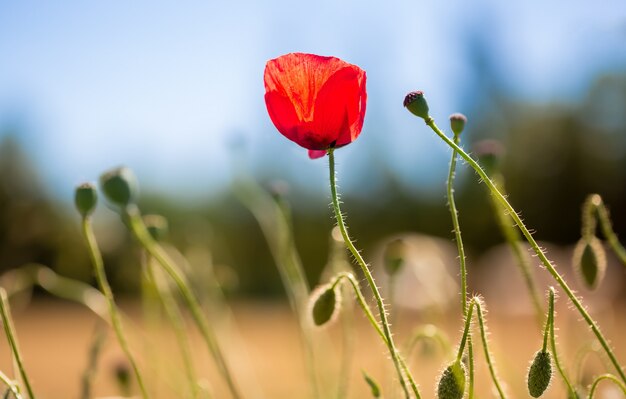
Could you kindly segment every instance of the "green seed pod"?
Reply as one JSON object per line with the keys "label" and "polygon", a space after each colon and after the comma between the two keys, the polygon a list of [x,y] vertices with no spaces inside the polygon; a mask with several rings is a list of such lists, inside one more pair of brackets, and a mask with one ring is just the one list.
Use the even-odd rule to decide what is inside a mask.
{"label": "green seed pod", "polygon": [[405,262],[406,252],[407,250],[405,241],[402,239],[396,239],[390,242],[389,242],[385,249],[384,254],[384,270],[388,275],[392,276],[399,272]]}
{"label": "green seed pod", "polygon": [[411,113],[426,120],[430,118],[429,115],[429,110],[427,102],[424,96],[422,91],[416,91],[408,94],[405,97],[403,104]]}
{"label": "green seed pod", "polygon": [[100,180],[100,186],[102,191],[109,201],[117,206],[124,208],[133,203],[134,203],[137,196],[137,182],[134,174],[128,167],[120,167],[111,170],[101,175]]}
{"label": "green seed pod", "polygon": [[437,391],[437,395],[438,399],[462,399],[464,395],[465,389],[466,374],[467,374],[464,363],[456,362],[446,368],[443,372],[439,380]]}
{"label": "green seed pod", "polygon": [[364,371],[362,371],[364,379],[370,388],[370,391],[372,395],[372,397],[376,398],[380,398],[381,396],[381,390],[377,382]]}
{"label": "green seed pod", "polygon": [[155,241],[159,241],[166,237],[169,231],[169,227],[168,222],[166,218],[160,215],[146,215],[142,218],[147,229],[151,236]]}
{"label": "green seed pod", "polygon": [[450,121],[451,128],[455,135],[460,135],[463,131],[467,122],[467,120],[466,116],[460,113],[454,113],[449,117]]}
{"label": "green seed pod", "polygon": [[76,208],[83,218],[89,216],[94,210],[96,206],[97,202],[97,193],[96,189],[93,184],[89,183],[83,183],[76,188],[75,193],[75,204]]}
{"label": "green seed pod", "polygon": [[312,304],[310,313],[312,317],[315,326],[322,326],[332,322],[338,313],[340,306],[341,299],[336,289],[332,285],[329,284],[318,287],[311,295],[311,304]]}
{"label": "green seed pod", "polygon": [[549,386],[552,376],[551,354],[547,351],[540,350],[536,354],[528,372],[527,383],[529,393],[532,397],[537,398],[541,396]]}
{"label": "green seed pod", "polygon": [[589,239],[581,239],[577,244],[574,251],[573,260],[573,268],[582,285],[591,290],[595,289],[604,277],[607,263],[605,251],[599,239],[594,236]]}

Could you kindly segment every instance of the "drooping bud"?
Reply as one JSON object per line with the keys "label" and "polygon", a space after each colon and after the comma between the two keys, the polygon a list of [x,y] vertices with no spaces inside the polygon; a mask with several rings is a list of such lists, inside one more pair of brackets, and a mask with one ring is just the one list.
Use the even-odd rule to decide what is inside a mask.
{"label": "drooping bud", "polygon": [[155,241],[159,241],[166,237],[169,231],[169,227],[168,222],[166,218],[160,215],[156,215],[147,215],[143,216],[143,220],[146,227],[148,231],[151,236]]}
{"label": "drooping bud", "polygon": [[407,245],[403,239],[396,239],[387,244],[384,253],[384,269],[386,273],[390,276],[392,276],[399,272],[405,262],[406,252],[407,250],[406,245]]}
{"label": "drooping bud", "polygon": [[310,313],[315,326],[322,326],[332,322],[336,317],[339,312],[341,301],[340,295],[333,285],[327,284],[319,287],[312,292],[310,300]]}
{"label": "drooping bud", "polygon": [[439,380],[437,391],[437,395],[438,399],[462,399],[465,391],[466,371],[465,365],[460,362],[455,362],[444,370]]}
{"label": "drooping bud", "polygon": [[130,169],[126,167],[118,167],[102,174],[100,177],[100,186],[102,191],[108,200],[115,205],[124,208],[133,203],[136,199],[138,189],[136,177]]}
{"label": "drooping bud", "polygon": [[552,376],[551,354],[548,351],[540,350],[536,354],[528,372],[527,383],[529,393],[532,397],[537,398],[541,396],[549,386]]}
{"label": "drooping bud", "polygon": [[605,251],[600,240],[594,236],[589,239],[582,239],[578,241],[574,250],[573,261],[573,268],[580,281],[587,289],[592,290],[596,288],[604,277],[607,264]]}
{"label": "drooping bud", "polygon": [[451,115],[450,116],[450,125],[452,130],[455,135],[460,135],[463,131],[467,122],[467,120],[466,116],[460,113],[455,113]]}
{"label": "drooping bud", "polygon": [[380,398],[381,396],[381,390],[377,382],[364,371],[362,371],[364,379],[370,388],[370,392],[371,392],[373,398]]}
{"label": "drooping bud", "polygon": [[89,216],[94,210],[96,206],[97,202],[97,193],[96,189],[94,185],[90,183],[83,183],[76,188],[75,193],[75,204],[76,208],[83,218]]}
{"label": "drooping bud", "polygon": [[498,172],[500,167],[500,163],[505,151],[503,146],[498,140],[483,140],[474,144],[473,148],[473,152],[480,164],[487,173],[488,175],[492,175]]}
{"label": "drooping bud", "polygon": [[131,371],[129,366],[127,362],[123,361],[118,361],[115,365],[113,370],[116,382],[117,382],[118,386],[122,392],[126,394],[130,392],[131,376]]}
{"label": "drooping bud", "polygon": [[429,118],[429,110],[427,102],[424,96],[422,91],[414,91],[406,95],[403,104],[411,113],[426,120]]}

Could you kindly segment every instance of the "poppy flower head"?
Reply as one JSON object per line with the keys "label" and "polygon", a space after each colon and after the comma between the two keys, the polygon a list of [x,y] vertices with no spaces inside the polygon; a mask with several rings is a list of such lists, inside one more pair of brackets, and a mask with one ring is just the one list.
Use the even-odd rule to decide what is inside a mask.
{"label": "poppy flower head", "polygon": [[280,133],[290,140],[309,150],[309,154],[312,158],[321,156],[330,147],[340,147],[350,143],[358,137],[362,129],[366,106],[366,75],[363,70],[336,57],[325,57],[312,54],[290,53],[268,61],[264,72],[265,100],[270,118]]}

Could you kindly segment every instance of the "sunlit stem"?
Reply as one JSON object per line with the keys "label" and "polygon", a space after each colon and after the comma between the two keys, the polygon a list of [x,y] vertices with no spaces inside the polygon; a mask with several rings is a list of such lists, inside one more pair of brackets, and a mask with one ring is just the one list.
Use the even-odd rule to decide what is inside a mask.
{"label": "sunlit stem", "polygon": [[[577,398],[575,389],[571,383],[564,370],[561,364],[558,356],[556,344],[555,329],[554,313],[555,291],[553,287],[550,287],[549,292],[549,308],[548,323],[550,330],[550,343],[551,349],[554,359],[555,364],[559,373],[566,385],[568,390],[568,396],[572,398]],[[544,352],[546,344],[544,335]]]}
{"label": "sunlit stem", "polygon": [[125,210],[125,214],[131,230],[133,234],[150,255],[153,256],[175,283],[182,295],[183,299],[187,305],[198,328],[207,346],[217,365],[219,371],[224,379],[233,398],[237,399],[241,398],[224,357],[221,349],[218,344],[215,334],[201,308],[197,299],[191,290],[184,275],[179,269],[176,264],[157,242],[152,239],[142,219],[138,209],[135,207],[131,207]]}
{"label": "sunlit stem", "polygon": [[328,150],[331,193],[332,199],[332,204],[338,226],[347,247],[354,257],[362,270],[374,296],[376,301],[382,326],[383,331],[386,338],[386,343],[398,375],[399,380],[406,398],[410,398],[410,396],[405,379],[405,377],[400,365],[400,356],[395,346],[381,295],[368,266],[357,249],[349,237],[342,213],[341,212],[337,190],[334,155],[334,148]]}
{"label": "sunlit stem", "polygon": [[492,194],[513,219],[532,248],[542,263],[566,294],[593,332],[604,349],[623,382],[626,382],[626,376],[608,343],[595,321],[591,317],[582,304],[568,285],[549,260],[532,236],[515,210],[476,161],[461,148],[451,140],[437,127],[432,118],[427,118],[426,123],[448,146],[457,151],[462,158],[471,166],[485,183]]}
{"label": "sunlit stem", "polygon": [[[519,233],[511,222],[511,219],[504,210],[494,195],[490,196],[494,211],[500,228],[505,239],[517,261],[516,263],[522,275],[535,310],[535,314],[538,325],[541,325],[544,321],[544,310],[541,298],[534,279],[532,273],[528,255],[525,250],[520,239]],[[503,179],[501,175],[497,174],[491,177],[505,197],[506,195],[504,188]]]}
{"label": "sunlit stem", "polygon": [[[0,313],[5,333],[15,361],[17,365],[21,378],[30,399],[34,399],[35,398],[29,379],[25,370],[16,335],[6,291],[0,286]],[[10,380],[7,384],[10,388],[15,386],[10,382]]]}
{"label": "sunlit stem", "polygon": [[[592,194],[587,199],[584,208],[586,214],[595,209],[597,213],[598,218],[603,233],[609,244],[624,266],[626,266],[626,250],[619,240],[612,226],[608,211],[600,195],[596,194]],[[595,224],[589,223],[589,224],[595,228]],[[585,214],[583,214],[583,220],[586,218]]]}
{"label": "sunlit stem", "polygon": [[[365,314],[368,320],[375,330],[385,345],[389,346],[389,342],[384,331],[381,327],[366,301],[360,289],[359,284],[351,273],[343,272],[336,275],[331,283],[333,289],[345,279],[349,282],[354,292],[357,299],[357,302]],[[421,399],[418,388],[413,377],[408,368],[407,364],[401,356],[398,356],[399,367],[400,367],[409,380],[409,383],[416,399]]]}
{"label": "sunlit stem", "polygon": [[415,330],[412,334],[406,346],[405,354],[407,358],[409,358],[418,342],[429,340],[436,342],[441,348],[445,354],[449,354],[451,351],[451,346],[446,334],[438,328],[431,324],[429,324]]}
{"label": "sunlit stem", "polygon": [[468,358],[469,368],[468,372],[469,376],[468,399],[474,399],[474,386],[475,380],[474,378],[475,372],[474,353],[472,341],[472,337],[471,334],[468,338]]}
{"label": "sunlit stem", "polygon": [[120,316],[114,300],[113,293],[107,279],[101,254],[99,249],[91,226],[91,222],[89,217],[82,218],[82,231],[88,247],[88,251],[93,265],[97,282],[99,287],[107,301],[109,316],[118,341],[130,364],[136,377],[143,399],[150,397],[147,390],[137,364],[128,344],[123,328]]}
{"label": "sunlit stem", "polygon": [[12,380],[1,371],[0,372],[0,381],[6,385],[11,393],[14,397],[16,399],[21,399],[23,398],[21,394],[20,395],[19,390],[18,388]]}
{"label": "sunlit stem", "polygon": [[624,396],[626,396],[626,385],[619,380],[618,378],[611,374],[604,374],[599,376],[594,380],[592,384],[588,395],[588,399],[592,399],[594,395],[597,388],[598,384],[604,380],[612,381],[621,391]]}
{"label": "sunlit stem", "polygon": [[183,363],[186,378],[192,393],[192,398],[197,398],[200,392],[197,380],[196,374],[191,355],[191,345],[188,337],[185,331],[184,319],[178,307],[176,300],[172,294],[167,283],[158,273],[161,270],[155,270],[155,265],[151,256],[147,255],[145,268],[148,280],[154,287],[160,302],[173,329]]}

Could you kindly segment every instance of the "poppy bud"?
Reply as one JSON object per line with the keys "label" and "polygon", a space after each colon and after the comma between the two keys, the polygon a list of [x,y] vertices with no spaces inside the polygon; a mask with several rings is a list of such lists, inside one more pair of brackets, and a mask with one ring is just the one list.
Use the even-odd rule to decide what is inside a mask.
{"label": "poppy bud", "polygon": [[489,175],[496,173],[499,169],[501,160],[504,154],[504,148],[500,142],[495,140],[482,140],[473,145],[473,154],[477,157],[480,164]]}
{"label": "poppy bud", "polygon": [[437,394],[438,399],[462,399],[465,391],[466,371],[465,365],[460,362],[455,362],[446,368],[443,372],[438,383]]}
{"label": "poppy bud", "polygon": [[384,269],[387,274],[391,276],[395,275],[402,267],[405,262],[406,247],[406,243],[401,239],[395,239],[388,244],[385,249],[384,256]]}
{"label": "poppy bud", "polygon": [[76,208],[79,212],[83,218],[89,216],[94,210],[96,206],[97,202],[97,193],[96,189],[93,184],[89,183],[83,183],[76,188],[75,193],[75,204]]}
{"label": "poppy bud", "polygon": [[529,393],[532,397],[537,398],[541,396],[549,386],[551,380],[552,374],[551,357],[549,352],[542,350],[537,352],[528,372],[527,383]]}
{"label": "poppy bud", "polygon": [[340,306],[341,299],[335,288],[331,284],[318,287],[311,295],[311,301],[312,305],[311,309],[311,313],[313,320],[315,326],[322,326],[330,322],[332,322],[338,313]]}
{"label": "poppy bud", "polygon": [[408,93],[404,100],[403,105],[413,114],[426,120],[429,118],[429,110],[427,102],[424,96],[422,91],[417,91]]}
{"label": "poppy bud", "polygon": [[455,113],[450,116],[450,121],[451,129],[455,135],[459,135],[463,132],[466,122],[467,124],[467,120],[466,116],[460,113]]}
{"label": "poppy bud", "polygon": [[364,379],[370,388],[370,391],[372,395],[372,397],[376,398],[380,398],[381,396],[381,390],[377,382],[364,371],[362,371]]}
{"label": "poppy bud", "polygon": [[574,250],[573,261],[573,267],[576,274],[581,282],[586,288],[591,290],[595,289],[602,280],[604,276],[606,268],[606,255],[603,247],[599,239],[595,237],[588,239],[580,239]]}
{"label": "poppy bud", "polygon": [[166,218],[160,215],[145,215],[143,218],[144,223],[148,231],[151,236],[155,241],[159,241],[166,237],[169,231],[168,222]]}
{"label": "poppy bud", "polygon": [[100,185],[103,192],[109,201],[118,206],[124,208],[134,202],[138,192],[136,179],[132,171],[126,167],[120,167],[111,170],[101,175],[100,180]]}

